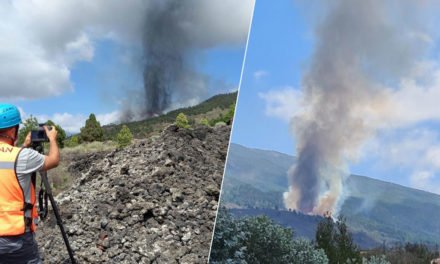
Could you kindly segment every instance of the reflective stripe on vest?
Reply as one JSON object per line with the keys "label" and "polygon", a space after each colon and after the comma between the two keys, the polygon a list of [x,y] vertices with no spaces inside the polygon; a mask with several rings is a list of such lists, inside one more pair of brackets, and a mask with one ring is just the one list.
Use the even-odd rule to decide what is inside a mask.
{"label": "reflective stripe on vest", "polygon": [[[24,193],[17,177],[15,169],[17,159],[21,149],[0,142],[0,236],[20,235],[26,232],[26,221],[24,208],[26,203]],[[32,183],[31,186],[31,203],[35,205],[35,189]],[[36,206],[33,205],[32,216],[37,217]],[[30,227],[31,231],[35,231],[35,226],[33,223]]]}

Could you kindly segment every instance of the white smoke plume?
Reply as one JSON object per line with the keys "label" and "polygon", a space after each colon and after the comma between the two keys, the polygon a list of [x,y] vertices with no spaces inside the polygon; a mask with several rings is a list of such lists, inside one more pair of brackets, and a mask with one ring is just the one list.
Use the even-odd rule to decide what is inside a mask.
{"label": "white smoke plume", "polygon": [[395,106],[390,98],[393,91],[387,87],[392,86],[413,69],[415,63],[423,56],[430,46],[431,40],[427,33],[430,29],[424,26],[430,17],[427,12],[435,3],[427,1],[383,1],[367,0],[363,1],[337,0],[326,6],[325,16],[316,28],[316,46],[307,70],[303,78],[303,112],[291,119],[291,123],[297,145],[297,163],[288,171],[290,190],[284,194],[286,207],[309,214],[323,214],[330,212],[336,215],[343,201],[345,180],[348,176],[347,165],[356,158],[359,148],[366,139],[373,135],[376,129],[381,126],[388,116],[395,116]]}

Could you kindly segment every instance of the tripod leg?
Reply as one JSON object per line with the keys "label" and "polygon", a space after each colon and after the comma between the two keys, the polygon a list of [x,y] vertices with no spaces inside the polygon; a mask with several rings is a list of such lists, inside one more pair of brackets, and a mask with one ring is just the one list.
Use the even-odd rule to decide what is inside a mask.
{"label": "tripod leg", "polygon": [[52,192],[47,176],[47,172],[43,171],[45,172],[40,172],[43,183],[46,189],[46,192],[48,196],[54,212],[58,226],[59,226],[63,239],[65,244],[72,264],[75,264],[76,262],[74,258],[73,251],[70,246],[67,235],[65,231],[64,227],[57,205],[53,196]]}

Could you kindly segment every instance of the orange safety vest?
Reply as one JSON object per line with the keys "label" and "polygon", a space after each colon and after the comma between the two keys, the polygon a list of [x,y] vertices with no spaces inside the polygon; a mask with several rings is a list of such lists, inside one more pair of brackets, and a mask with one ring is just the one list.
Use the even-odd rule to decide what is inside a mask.
{"label": "orange safety vest", "polygon": [[[4,143],[0,143],[0,236],[10,236],[23,234],[27,231],[35,232],[36,228],[34,221],[38,216],[36,206],[35,183],[32,179],[30,186],[30,201],[26,201],[24,191],[29,191],[29,190],[24,190],[20,184],[16,172],[16,162],[21,149]],[[27,218],[25,214],[26,210],[32,210],[31,214],[32,218]],[[28,230],[25,229],[28,225]]]}

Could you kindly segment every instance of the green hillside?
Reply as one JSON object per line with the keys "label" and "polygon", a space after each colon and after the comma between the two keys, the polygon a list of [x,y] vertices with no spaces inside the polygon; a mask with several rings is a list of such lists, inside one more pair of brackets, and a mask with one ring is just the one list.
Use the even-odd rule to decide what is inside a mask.
{"label": "green hillside", "polygon": [[225,189],[230,186],[233,187],[237,181],[243,183],[252,183],[251,185],[262,191],[270,191],[281,192],[285,191],[287,184],[287,171],[294,161],[293,157],[279,152],[255,149],[251,149],[232,143],[229,148],[226,175],[224,181]]}
{"label": "green hillside", "polygon": [[[379,243],[394,244],[408,242],[419,242],[431,244],[440,244],[440,196],[430,193],[358,175],[351,175],[347,181],[348,196],[341,210],[352,230],[359,233],[367,233],[369,237]],[[221,199],[224,205],[237,208],[269,208],[274,209],[283,208],[282,193],[287,190],[287,171],[295,161],[294,157],[281,153],[247,148],[236,144],[231,144],[223,186]]]}
{"label": "green hillside", "polygon": [[[125,123],[124,124],[128,126],[133,134],[135,138],[142,138],[162,130],[167,125],[174,122],[177,115],[182,112],[189,117],[189,121],[193,123],[204,117],[211,119],[218,117],[225,114],[230,106],[236,102],[237,92],[234,93],[222,94],[214,96],[203,102],[195,106],[177,109],[162,115],[144,120]],[[104,126],[105,138],[108,139],[112,139],[120,130],[123,124],[115,125],[110,125]]]}

